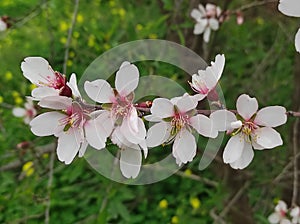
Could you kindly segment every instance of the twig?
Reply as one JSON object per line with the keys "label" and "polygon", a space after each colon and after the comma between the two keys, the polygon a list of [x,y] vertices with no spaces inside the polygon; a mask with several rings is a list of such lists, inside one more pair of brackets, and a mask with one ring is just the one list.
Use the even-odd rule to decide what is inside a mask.
{"label": "twig", "polygon": [[69,56],[69,51],[70,45],[72,38],[73,29],[74,29],[78,12],[79,4],[79,0],[75,0],[75,3],[73,15],[71,26],[69,29],[68,34],[67,41],[65,47],[65,51],[63,67],[63,74],[66,74],[67,67],[67,63]]}
{"label": "twig", "polygon": [[217,187],[219,185],[218,182],[210,180],[204,177],[201,177],[197,175],[193,174],[187,174],[181,171],[177,171],[175,174],[182,177],[192,179],[190,180],[194,180],[205,183],[205,184],[213,187]]}
{"label": "twig", "polygon": [[249,187],[250,183],[248,180],[243,186],[234,196],[229,202],[222,212],[220,213],[220,217],[224,217],[230,210],[231,208],[242,195],[247,188]]}
{"label": "twig", "polygon": [[291,204],[292,206],[296,206],[297,202],[298,190],[298,160],[297,156],[298,152],[298,135],[299,119],[297,119],[294,124],[293,127],[293,153],[294,157],[293,162],[294,167],[293,171],[294,175],[293,186],[293,192]]}
{"label": "twig", "polygon": [[209,213],[212,218],[214,219],[214,223],[221,224],[226,224],[226,223],[221,217],[216,214],[215,209],[211,209]]}
{"label": "twig", "polygon": [[277,0],[267,0],[263,1],[259,1],[253,2],[249,4],[242,6],[236,10],[234,11],[244,11],[254,7],[260,6],[271,3],[276,3],[279,1]]}
{"label": "twig", "polygon": [[53,152],[51,152],[50,160],[49,165],[49,177],[47,187],[47,200],[45,214],[45,224],[48,224],[50,220],[50,216],[51,200],[51,188],[53,180],[53,173],[54,163],[55,153]]}

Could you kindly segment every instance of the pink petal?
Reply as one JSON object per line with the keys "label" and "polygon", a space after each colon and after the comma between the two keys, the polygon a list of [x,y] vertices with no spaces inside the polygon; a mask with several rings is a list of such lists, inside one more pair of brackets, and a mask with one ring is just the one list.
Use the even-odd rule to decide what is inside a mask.
{"label": "pink petal", "polygon": [[55,77],[54,71],[52,69],[49,65],[48,61],[43,58],[39,57],[28,57],[24,59],[24,60],[21,64],[21,70],[23,71],[23,75],[31,82],[34,84],[39,85],[40,82],[47,83],[48,83],[48,78],[46,77],[51,77],[51,78]]}
{"label": "pink petal", "polygon": [[50,96],[42,99],[41,100],[38,104],[40,106],[44,108],[54,109],[59,110],[64,110],[71,106],[73,101],[72,98],[67,97],[63,96]]}
{"label": "pink petal", "polygon": [[298,29],[298,30],[295,37],[295,47],[296,51],[300,53],[300,29]]}
{"label": "pink petal", "polygon": [[163,98],[158,98],[154,99],[152,106],[150,110],[153,115],[157,117],[163,118],[172,117],[174,114],[174,106],[170,100]]}
{"label": "pink petal", "polygon": [[191,126],[201,135],[206,136],[204,137],[216,138],[218,134],[218,132],[214,127],[212,121],[207,117],[203,115],[199,114],[195,116],[190,118]]}
{"label": "pink petal", "polygon": [[54,96],[59,96],[59,91],[60,90],[56,89],[50,87],[44,86],[40,86],[42,87],[38,87],[32,90],[31,94],[35,99],[39,100],[45,97]]}
{"label": "pink petal", "polygon": [[139,80],[139,73],[138,69],[135,65],[131,64],[128,62],[123,63],[119,70],[116,74],[115,86],[118,92],[121,96],[126,96],[132,92],[137,88]]}
{"label": "pink petal", "polygon": [[232,163],[240,159],[243,151],[244,145],[244,139],[242,135],[238,134],[230,138],[224,150],[223,157],[224,164],[225,163]]}
{"label": "pink petal", "polygon": [[74,129],[70,128],[67,132],[64,132],[58,136],[58,140],[57,153],[58,159],[66,164],[70,164],[73,160],[78,152],[83,141],[82,134],[83,134],[81,130]]}
{"label": "pink petal", "polygon": [[248,120],[257,112],[258,108],[258,103],[256,99],[257,98],[252,98],[245,94],[243,94],[238,97],[236,105],[238,114],[242,116],[246,121]]}
{"label": "pink petal", "polygon": [[300,17],[300,7],[299,0],[280,0],[278,7],[278,10],[284,14],[288,16],[296,17]]}
{"label": "pink petal", "polygon": [[138,175],[140,171],[142,160],[142,155],[140,150],[138,150],[130,148],[126,148],[122,150],[121,149],[120,164],[120,168],[122,173],[124,177],[129,178],[136,178]]}
{"label": "pink petal", "polygon": [[220,110],[216,111],[213,111],[215,112],[211,113],[210,118],[212,122],[215,129],[219,131],[223,131],[230,130],[232,129],[231,124],[233,122],[237,121],[235,114],[227,110]]}
{"label": "pink petal", "polygon": [[242,154],[239,159],[230,164],[231,167],[235,169],[243,169],[247,167],[250,164],[254,157],[254,152],[251,145],[247,142],[245,142],[244,147],[242,151]]}
{"label": "pink petal", "polygon": [[262,109],[258,111],[254,121],[257,124],[261,126],[274,127],[276,127],[286,123],[287,119],[286,110],[284,107],[280,106],[271,106],[263,108]]}
{"label": "pink petal", "polygon": [[177,135],[174,142],[173,147],[173,155],[176,159],[176,161],[181,161],[179,162],[186,163],[192,161],[196,154],[196,142],[194,136],[186,129],[182,129]]}
{"label": "pink petal", "polygon": [[279,146],[283,144],[283,142],[280,135],[277,131],[272,128],[268,127],[262,127],[264,128],[260,128],[255,131],[256,138],[256,142],[263,147],[267,149],[273,148]]}
{"label": "pink petal", "polygon": [[112,98],[115,96],[113,90],[110,85],[106,80],[99,79],[91,82],[87,81],[86,81],[84,85],[84,88],[88,96],[93,100],[100,103],[110,103],[112,102]]}
{"label": "pink petal", "polygon": [[67,116],[63,114],[58,112],[47,112],[35,117],[30,123],[32,133],[38,136],[45,136],[52,135],[58,132],[63,130],[64,127],[59,127],[59,121]]}
{"label": "pink petal", "polygon": [[159,145],[160,145],[168,140],[170,136],[171,125],[169,123],[165,122],[161,122],[156,124],[155,124],[151,127],[149,129],[147,133],[147,140],[146,138],[147,146],[150,147],[155,147]]}

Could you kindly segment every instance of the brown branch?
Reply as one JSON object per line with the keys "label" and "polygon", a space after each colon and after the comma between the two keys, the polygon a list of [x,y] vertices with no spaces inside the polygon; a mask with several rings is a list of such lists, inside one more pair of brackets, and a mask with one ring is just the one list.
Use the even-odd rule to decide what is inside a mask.
{"label": "brown branch", "polygon": [[291,206],[295,206],[297,205],[298,187],[298,160],[297,156],[298,152],[298,133],[299,119],[298,119],[294,122],[293,129],[293,152],[294,156],[293,163],[294,167],[293,172],[294,173],[293,178],[294,176],[293,185],[293,192],[292,197]]}

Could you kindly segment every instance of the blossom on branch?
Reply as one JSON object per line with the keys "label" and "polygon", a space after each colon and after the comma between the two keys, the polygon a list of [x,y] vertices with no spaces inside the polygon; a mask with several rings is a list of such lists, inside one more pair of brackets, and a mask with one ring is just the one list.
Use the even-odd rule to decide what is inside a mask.
{"label": "blossom on branch", "polygon": [[198,103],[197,97],[187,95],[187,94],[180,97],[176,97],[170,100],[163,98],[158,98],[154,100],[151,109],[151,115],[146,116],[145,119],[152,122],[158,122],[151,127],[148,131],[147,138],[147,143],[148,147],[155,147],[164,143],[167,144],[173,142],[173,146],[172,153],[175,158],[178,165],[192,161],[196,154],[197,145],[193,132],[194,130],[201,135],[213,138],[217,137],[217,131],[213,129],[212,121],[207,117],[201,114],[197,114],[196,107]]}
{"label": "blossom on branch", "polygon": [[275,208],[275,212],[271,214],[268,218],[268,221],[272,224],[291,224],[290,220],[287,218],[287,214],[288,210],[286,203],[283,201],[279,200],[278,203]]}
{"label": "blossom on branch", "polygon": [[48,61],[43,58],[39,57],[27,57],[21,64],[21,69],[24,75],[29,81],[37,86],[37,88],[33,89],[31,94],[35,100],[39,100],[45,97],[50,96],[63,96],[72,97],[72,90],[68,84],[65,76],[59,72],[53,70],[49,64]]}
{"label": "blossom on branch", "polygon": [[211,61],[211,66],[209,66],[204,70],[200,70],[199,69],[198,74],[193,74],[192,77],[192,82],[189,82],[189,83],[191,87],[197,94],[199,98],[200,101],[204,98],[214,89],[218,82],[222,74],[224,68],[225,62],[225,57],[222,53],[222,55],[218,54],[215,58],[215,62]]}
{"label": "blossom on branch", "polygon": [[298,206],[294,207],[292,210],[291,208],[290,215],[292,218],[292,224],[300,224],[300,207]]}
{"label": "blossom on branch", "polygon": [[[278,7],[278,10],[284,14],[288,16],[295,17],[300,17],[300,7],[299,0],[280,0]],[[299,28],[295,37],[295,45],[296,51],[300,53],[300,30]]]}
{"label": "blossom on branch", "polygon": [[[138,117],[138,113],[133,103],[134,97],[134,90],[137,88],[139,80],[139,72],[136,66],[125,61],[121,65],[119,70],[116,74],[115,83],[115,88],[114,90],[106,80],[99,79],[91,82],[85,81],[84,88],[88,96],[95,101],[101,103],[104,110],[103,112],[114,125],[111,129],[112,133],[112,142],[118,145],[121,149],[120,165],[122,173],[125,177],[136,177],[139,171],[141,163],[141,150],[143,150],[146,158],[147,154],[147,148],[145,139],[146,135],[146,131],[144,123],[141,118]],[[98,135],[101,135],[101,130],[98,130]]]}
{"label": "blossom on branch", "polygon": [[196,21],[196,22],[193,33],[196,35],[204,33],[203,38],[205,42],[209,42],[210,34],[211,34],[211,30],[215,30],[215,31],[219,29],[219,18],[221,14],[221,8],[217,6],[209,3],[207,3],[205,9],[203,5],[199,4],[198,9],[193,9],[191,12],[191,17],[193,17]]}
{"label": "blossom on branch", "polygon": [[220,131],[225,131],[232,136],[229,140],[224,150],[223,159],[225,163],[229,163],[232,168],[237,169],[242,169],[248,166],[252,160],[254,156],[253,148],[257,150],[270,149],[283,144],[280,134],[272,128],[285,124],[287,120],[286,109],[281,106],[271,106],[263,108],[258,111],[258,103],[256,99],[252,98],[245,94],[242,94],[237,100],[236,106],[237,108],[237,114],[227,110],[221,110],[213,112],[210,116],[216,129]]}
{"label": "blossom on branch", "polygon": [[33,104],[32,100],[31,100],[27,98],[27,102],[24,104],[24,108],[18,107],[13,108],[12,112],[14,116],[18,117],[22,117],[24,118],[24,122],[25,124],[29,124],[32,119],[36,116],[37,112],[34,105]]}
{"label": "blossom on branch", "polygon": [[8,29],[8,25],[6,21],[4,21],[6,20],[0,17],[0,32],[4,31]]}

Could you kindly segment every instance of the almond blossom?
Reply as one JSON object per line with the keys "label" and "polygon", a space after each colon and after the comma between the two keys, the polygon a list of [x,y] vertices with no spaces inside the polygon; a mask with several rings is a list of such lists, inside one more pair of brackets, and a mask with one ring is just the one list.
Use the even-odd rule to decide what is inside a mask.
{"label": "almond blossom", "polygon": [[19,117],[23,117],[24,121],[25,124],[29,124],[32,119],[37,115],[37,112],[34,105],[33,104],[32,100],[31,100],[27,98],[27,102],[24,104],[24,108],[19,107],[13,108],[12,112],[14,116]]}
{"label": "almond blossom", "polygon": [[197,115],[196,107],[198,103],[197,97],[186,95],[181,97],[177,97],[170,100],[163,98],[158,98],[154,100],[151,109],[151,115],[145,117],[146,120],[159,123],[154,124],[148,131],[147,138],[147,147],[155,147],[164,143],[169,143],[174,142],[173,144],[172,153],[178,165],[192,161],[196,154],[197,144],[194,136],[192,133],[194,130],[201,135],[214,138],[217,137],[217,131],[213,129],[212,121],[206,116],[199,114]]}
{"label": "almond blossom", "polygon": [[196,24],[193,31],[195,35],[201,34],[204,33],[204,34],[203,38],[205,42],[209,42],[209,41],[211,30],[215,30],[215,31],[219,29],[219,23],[218,19],[221,14],[221,8],[217,6],[209,3],[207,3],[205,9],[203,5],[199,4],[198,9],[193,9],[191,13],[191,17],[192,17],[196,20]]}
{"label": "almond blossom", "polygon": [[223,159],[225,163],[229,163],[232,168],[237,169],[242,169],[248,166],[252,160],[254,156],[253,148],[257,150],[270,149],[283,144],[280,134],[272,128],[286,123],[287,117],[285,108],[281,106],[271,106],[263,108],[258,111],[258,103],[256,99],[252,98],[245,94],[242,94],[237,100],[236,106],[237,108],[237,114],[227,110],[221,110],[213,112],[210,116],[216,129],[220,131],[225,131],[232,136],[229,140],[224,150]]}
{"label": "almond blossom", "polygon": [[292,209],[291,208],[290,215],[292,218],[292,224],[300,224],[300,207],[297,206],[295,207]]}
{"label": "almond blossom", "polygon": [[8,27],[7,23],[1,18],[0,19],[0,32],[5,31]]}
{"label": "almond blossom", "polygon": [[290,220],[288,219],[287,218],[287,213],[288,211],[286,203],[283,201],[279,200],[278,203],[275,208],[275,212],[271,214],[268,218],[268,221],[272,224],[291,224]]}
{"label": "almond blossom", "polygon": [[217,84],[222,74],[224,68],[225,62],[225,57],[222,53],[222,55],[218,54],[215,58],[215,62],[211,61],[211,66],[209,66],[204,70],[200,70],[199,69],[198,74],[193,74],[192,77],[192,82],[188,82],[193,90],[197,93],[198,93],[199,99],[200,100],[207,96],[209,92],[213,90]]}
{"label": "almond blossom", "polygon": [[[84,88],[88,96],[95,101],[101,103],[104,110],[103,115],[104,113],[115,127],[111,127],[112,135],[112,141],[121,148],[120,166],[123,175],[127,177],[136,177],[140,169],[141,159],[141,149],[143,150],[146,158],[147,150],[145,139],[146,135],[146,131],[143,120],[138,117],[138,113],[133,103],[134,97],[134,90],[137,88],[139,80],[139,72],[136,66],[125,61],[121,65],[119,70],[116,74],[115,83],[115,88],[114,90],[106,80],[99,79],[91,82],[85,81]],[[101,135],[100,131],[98,134]]]}
{"label": "almond blossom", "polygon": [[51,96],[63,96],[72,97],[72,91],[68,84],[65,76],[59,72],[53,70],[49,64],[48,61],[41,57],[27,57],[21,64],[21,69],[24,75],[29,81],[37,86],[37,88],[33,89],[31,94],[35,100],[39,100],[44,97]]}
{"label": "almond blossom", "polygon": [[[298,0],[280,0],[278,7],[278,10],[284,14],[288,16],[295,17],[300,17],[300,5]],[[296,51],[300,53],[300,29],[298,29],[298,30],[295,37],[295,45]]]}

